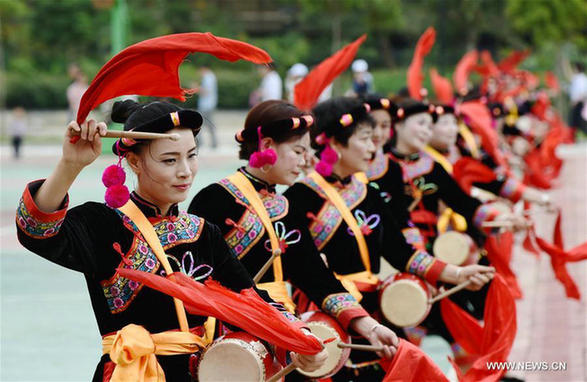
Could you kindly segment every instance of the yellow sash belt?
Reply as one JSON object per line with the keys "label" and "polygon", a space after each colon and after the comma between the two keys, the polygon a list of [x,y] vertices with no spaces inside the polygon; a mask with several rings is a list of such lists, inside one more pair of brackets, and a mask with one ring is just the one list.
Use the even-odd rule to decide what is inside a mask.
{"label": "yellow sash belt", "polygon": [[154,334],[150,333],[140,325],[130,324],[120,330],[114,335],[104,337],[102,341],[103,354],[110,354],[110,358],[116,365],[110,381],[115,382],[133,381],[138,382],[165,382],[165,375],[157,360],[156,355],[166,355],[191,354],[205,347],[205,342],[198,336],[190,332],[178,331],[168,331]]}
{"label": "yellow sash belt", "polygon": [[[461,232],[465,232],[467,229],[467,221],[463,216],[455,212],[450,208],[447,207],[438,219],[437,224],[437,228],[440,234],[446,232],[450,223],[455,230]],[[442,154],[430,146],[425,146],[427,147],[423,150],[433,157],[448,173],[452,175],[453,171],[453,166]]]}
{"label": "yellow sash belt", "polygon": [[375,286],[379,284],[380,280],[374,275],[369,271],[363,271],[363,272],[341,275],[334,273],[335,277],[340,281],[342,285],[356,300],[360,302],[363,296],[359,289],[355,283],[358,282]]}

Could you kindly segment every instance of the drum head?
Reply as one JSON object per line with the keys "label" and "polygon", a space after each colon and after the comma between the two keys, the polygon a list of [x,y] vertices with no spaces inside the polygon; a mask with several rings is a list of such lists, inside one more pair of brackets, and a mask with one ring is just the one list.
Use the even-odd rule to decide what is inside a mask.
{"label": "drum head", "polygon": [[324,323],[318,322],[308,322],[307,325],[314,335],[315,335],[323,341],[330,338],[335,337],[335,340],[325,345],[325,347],[328,353],[328,357],[323,366],[316,370],[311,372],[306,372],[299,369],[297,370],[304,375],[313,378],[319,378],[336,372],[340,362],[342,367],[341,359],[345,356],[343,353],[346,349],[338,348],[337,344],[341,341],[340,337],[336,331],[331,327]]}
{"label": "drum head", "polygon": [[454,231],[450,231],[438,236],[434,243],[433,248],[434,256],[447,263],[455,265],[463,265],[469,256],[471,244],[466,235]]}
{"label": "drum head", "polygon": [[[264,354],[258,353],[254,342],[251,347],[248,343],[235,339],[227,339],[213,345],[204,352],[198,368],[198,378],[200,382],[231,382],[235,381],[252,382],[263,382],[265,379],[265,367],[261,358]],[[259,342],[259,351],[266,351],[265,347]]]}
{"label": "drum head", "polygon": [[428,296],[425,290],[418,284],[409,280],[398,280],[389,285],[382,293],[380,303],[381,310],[388,321],[397,326],[404,327],[416,326],[424,320],[428,313],[429,309]]}

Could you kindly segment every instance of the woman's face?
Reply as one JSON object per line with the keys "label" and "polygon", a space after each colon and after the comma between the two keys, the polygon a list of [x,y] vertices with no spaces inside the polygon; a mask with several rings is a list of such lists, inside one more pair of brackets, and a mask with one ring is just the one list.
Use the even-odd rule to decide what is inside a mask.
{"label": "woman's face", "polygon": [[349,139],[346,146],[334,140],[333,145],[334,150],[340,154],[340,158],[336,165],[340,176],[347,176],[362,171],[367,171],[370,163],[376,151],[375,145],[373,143],[373,126],[369,123],[360,123],[355,130]]}
{"label": "woman's face", "polygon": [[310,150],[310,134],[308,132],[302,136],[293,138],[285,142],[280,143],[276,143],[268,137],[266,143],[267,147],[274,149],[277,154],[277,161],[270,169],[266,171],[266,179],[269,183],[287,185],[292,185],[305,168],[307,154]]}
{"label": "woman's face", "polygon": [[372,139],[377,151],[378,150],[381,150],[390,137],[391,127],[391,119],[390,114],[385,110],[381,109],[379,110],[375,110],[370,113],[374,120],[375,124],[373,131]]}
{"label": "woman's face", "polygon": [[137,190],[139,194],[155,204],[163,207],[184,201],[187,197],[198,168],[196,146],[195,139],[191,129],[181,128],[176,128],[167,132],[179,134],[179,140],[161,139],[152,140],[139,154],[129,153],[127,157],[129,164],[138,177],[138,183]]}
{"label": "woman's face", "polygon": [[396,127],[397,137],[397,142],[396,147],[414,153],[421,151],[428,143],[432,135],[432,125],[433,121],[431,115],[428,113],[422,112],[410,116],[401,122],[397,123]]}
{"label": "woman's face", "polygon": [[452,114],[444,114],[439,117],[437,121],[433,126],[433,132],[432,136],[430,140],[430,145],[435,148],[443,151],[447,150],[455,144],[458,134],[458,126],[456,117]]}

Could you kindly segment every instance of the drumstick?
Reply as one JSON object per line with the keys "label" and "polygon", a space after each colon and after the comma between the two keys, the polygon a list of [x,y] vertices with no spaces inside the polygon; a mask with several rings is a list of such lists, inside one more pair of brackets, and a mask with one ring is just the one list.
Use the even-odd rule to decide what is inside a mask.
{"label": "drumstick", "polygon": [[296,367],[294,363],[290,363],[290,364],[278,372],[268,379],[267,378],[266,382],[276,382],[280,380],[283,377],[291,372],[296,369]]}
{"label": "drumstick", "polygon": [[279,256],[281,255],[281,251],[277,248],[272,254],[272,255],[269,259],[258,272],[254,277],[253,280],[255,284],[259,282],[259,281],[264,275],[268,270],[271,265],[272,265],[274,260]]}
{"label": "drumstick", "polygon": [[176,141],[180,138],[179,134],[175,133],[163,133],[141,132],[129,131],[111,130],[107,130],[105,137],[120,138],[143,139],[162,139],[167,138]]}
{"label": "drumstick", "polygon": [[340,348],[349,348],[355,350],[371,351],[376,352],[383,351],[383,346],[367,345],[357,344],[353,344],[341,342],[340,342],[336,345]]}
{"label": "drumstick", "polygon": [[[103,137],[116,138],[145,139],[162,139],[167,138],[176,141],[180,138],[179,134],[175,133],[161,133],[141,132],[129,131],[111,130],[107,130],[105,136]],[[79,133],[74,132],[75,136],[71,138],[77,141],[79,138]]]}
{"label": "drumstick", "polygon": [[[514,223],[510,221],[490,221],[488,222],[484,222],[482,223],[482,227],[487,228],[510,228],[514,227]],[[532,225],[528,222],[526,222],[525,226],[529,227]]]}
{"label": "drumstick", "polygon": [[472,283],[471,279],[466,281],[454,287],[443,292],[429,300],[429,303],[432,304],[459,291],[465,288],[471,284]]}

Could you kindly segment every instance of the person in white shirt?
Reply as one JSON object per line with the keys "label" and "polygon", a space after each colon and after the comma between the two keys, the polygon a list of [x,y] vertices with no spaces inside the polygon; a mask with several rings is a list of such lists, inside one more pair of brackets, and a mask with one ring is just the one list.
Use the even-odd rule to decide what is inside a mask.
{"label": "person in white shirt", "polygon": [[212,148],[216,148],[218,145],[216,127],[213,121],[213,117],[217,106],[218,100],[217,78],[212,70],[206,64],[200,67],[201,82],[198,88],[198,100],[197,109],[203,115],[204,123],[210,132],[212,143]]}
{"label": "person in white shirt", "polygon": [[571,111],[569,125],[575,129],[579,129],[585,133],[587,133],[587,76],[585,73],[585,65],[576,61],[574,64],[574,72],[570,81],[569,94],[572,109]]}
{"label": "person in white shirt", "polygon": [[353,73],[352,90],[352,94],[357,97],[364,97],[365,95],[373,93],[374,89],[373,82],[373,77],[368,70],[368,63],[363,59],[357,59],[352,63],[351,68]]}
{"label": "person in white shirt", "polygon": [[274,64],[270,64],[266,66],[259,66],[258,69],[259,72],[262,77],[262,80],[258,92],[259,102],[263,102],[269,100],[281,100],[283,96],[283,88],[282,80],[278,73],[275,70]]}

